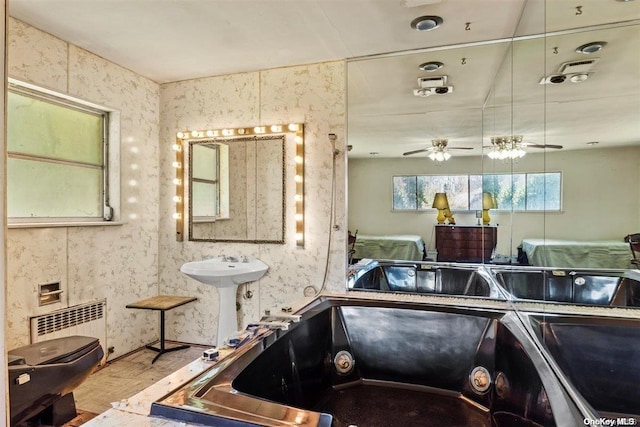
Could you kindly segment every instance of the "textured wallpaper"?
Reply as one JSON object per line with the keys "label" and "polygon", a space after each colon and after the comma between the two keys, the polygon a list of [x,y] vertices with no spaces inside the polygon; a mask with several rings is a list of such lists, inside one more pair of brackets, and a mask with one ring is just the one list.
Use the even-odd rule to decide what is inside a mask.
{"label": "textured wallpaper", "polygon": [[[156,313],[126,309],[125,304],[158,294],[158,219],[159,173],[158,153],[159,85],[123,68],[11,18],[8,30],[8,68],[10,77],[118,110],[121,118],[119,130],[120,145],[116,160],[121,166],[120,201],[122,226],[10,229],[7,233],[7,348],[29,344],[29,316],[46,313],[77,304],[107,298],[107,345],[115,348],[115,356],[123,354],[154,340],[158,335],[158,318]],[[38,284],[60,280],[63,291],[61,303],[38,307]]]}
{"label": "textured wallpaper", "polygon": [[[120,115],[120,146],[116,158],[120,165],[120,226],[9,229],[7,233],[7,321],[6,342],[9,349],[29,343],[29,317],[81,303],[107,299],[108,345],[115,348],[114,357],[128,352],[156,339],[159,333],[158,313],[126,309],[125,304],[160,294],[198,296],[198,301],[167,313],[167,339],[211,345],[216,339],[218,295],[215,289],[187,278],[178,271],[182,263],[220,254],[258,257],[269,265],[269,271],[260,281],[239,289],[240,326],[260,317],[265,310],[279,310],[303,300],[305,290],[343,292],[346,254],[345,232],[345,160],[342,154],[334,158],[327,134],[336,133],[339,147],[345,140],[345,65],[340,61],[179,82],[161,86],[130,71],[11,18],[8,30],[8,76],[115,109]],[[176,242],[174,219],[172,149],[176,133],[181,130],[247,126],[290,122],[305,122],[306,148],[306,204],[305,247],[300,248],[295,245],[293,141],[287,141],[286,182],[286,213],[285,244]],[[38,284],[60,280],[64,294],[61,303],[37,307]],[[244,298],[247,290],[251,290],[252,298]]]}
{"label": "textured wallpaper", "polygon": [[[175,241],[175,226],[169,214],[160,216],[160,293],[197,295],[199,300],[189,308],[193,311],[168,326],[168,334],[190,342],[215,343],[218,306],[217,290],[188,278],[178,272],[182,263],[211,256],[230,255],[257,257],[269,265],[269,271],[261,280],[238,288],[240,327],[259,318],[266,310],[277,311],[304,299],[304,291],[319,291],[326,282],[326,289],[335,292],[344,292],[345,262],[345,237],[343,232],[332,232],[331,213],[334,205],[337,212],[336,224],[344,226],[345,175],[344,158],[340,155],[334,160],[327,134],[335,133],[343,145],[345,135],[344,62],[324,63],[166,84],[161,86],[161,211],[172,212],[173,178],[171,145],[178,131],[189,130],[214,129],[298,122],[305,123],[305,248],[300,248],[295,245],[294,202],[295,184],[293,180],[295,148],[293,138],[287,138],[285,169],[287,177],[285,206],[287,220],[284,244],[226,243]],[[274,167],[267,160],[259,168]],[[252,298],[246,298],[246,290],[251,290]],[[333,193],[334,173],[336,185]]]}

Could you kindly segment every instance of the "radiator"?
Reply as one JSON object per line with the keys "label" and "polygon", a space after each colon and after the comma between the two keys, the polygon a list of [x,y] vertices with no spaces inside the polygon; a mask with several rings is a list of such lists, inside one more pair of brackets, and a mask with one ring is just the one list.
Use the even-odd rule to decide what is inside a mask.
{"label": "radiator", "polygon": [[30,317],[31,343],[35,343],[51,339],[78,335],[98,338],[106,356],[107,353],[106,323],[106,300],[73,306],[47,314]]}

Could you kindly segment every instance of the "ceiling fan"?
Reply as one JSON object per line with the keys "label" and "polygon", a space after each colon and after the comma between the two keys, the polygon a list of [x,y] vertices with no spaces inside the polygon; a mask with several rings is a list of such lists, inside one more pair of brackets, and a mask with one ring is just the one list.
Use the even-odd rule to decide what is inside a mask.
{"label": "ceiling fan", "polygon": [[507,136],[491,137],[491,146],[485,146],[485,148],[491,148],[487,155],[492,159],[506,160],[522,158],[526,153],[525,148],[558,149],[562,149],[564,146],[549,144],[536,144],[524,142],[522,141],[523,137],[522,135],[517,135],[513,136]]}
{"label": "ceiling fan", "polygon": [[470,150],[474,148],[468,147],[448,147],[448,139],[433,139],[432,142],[432,147],[427,148],[423,149],[415,150],[403,153],[403,156],[407,156],[421,153],[426,152],[430,153],[428,157],[433,161],[440,162],[448,160],[452,156],[447,150]]}

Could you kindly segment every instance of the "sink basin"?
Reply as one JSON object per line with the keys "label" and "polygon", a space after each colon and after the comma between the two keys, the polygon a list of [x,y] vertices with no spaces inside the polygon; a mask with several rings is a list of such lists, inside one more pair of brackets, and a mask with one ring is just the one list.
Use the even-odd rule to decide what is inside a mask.
{"label": "sink basin", "polygon": [[180,271],[190,277],[202,283],[212,285],[218,287],[230,287],[260,279],[268,270],[268,266],[260,260],[255,258],[250,258],[242,259],[238,257],[237,260],[231,261],[227,258],[213,258],[200,261],[187,262],[181,267]]}
{"label": "sink basin", "polygon": [[219,257],[199,261],[187,262],[179,269],[182,273],[202,283],[216,287],[219,293],[219,312],[217,342],[218,347],[225,345],[225,339],[232,336],[238,329],[238,317],[236,307],[236,298],[238,285],[258,280],[267,272],[268,266],[260,260],[255,258],[227,257]]}

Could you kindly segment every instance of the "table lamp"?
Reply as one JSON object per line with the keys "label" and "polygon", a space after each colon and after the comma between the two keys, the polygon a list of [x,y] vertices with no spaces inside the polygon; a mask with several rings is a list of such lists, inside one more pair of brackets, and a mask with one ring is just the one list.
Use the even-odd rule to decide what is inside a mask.
{"label": "table lamp", "polygon": [[498,207],[492,194],[485,191],[482,196],[482,202],[483,214],[482,218],[483,220],[483,225],[488,225],[490,222],[489,210]]}
{"label": "table lamp", "polygon": [[455,220],[451,211],[449,207],[448,207],[444,209],[444,215],[448,223],[448,224],[455,225]]}
{"label": "table lamp", "polygon": [[438,214],[437,218],[438,224],[444,224],[445,218],[445,209],[449,209],[449,206],[447,198],[446,193],[436,193],[433,201],[432,208],[438,209]]}

